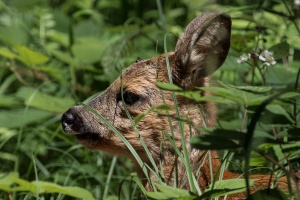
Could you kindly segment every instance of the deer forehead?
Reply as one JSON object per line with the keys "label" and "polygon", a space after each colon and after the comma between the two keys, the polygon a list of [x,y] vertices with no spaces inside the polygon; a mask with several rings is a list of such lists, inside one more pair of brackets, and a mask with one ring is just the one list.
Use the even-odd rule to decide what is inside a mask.
{"label": "deer forehead", "polygon": [[[167,74],[165,54],[148,60],[143,60],[133,64],[124,70],[118,79],[112,85],[114,89],[119,90],[123,87],[123,89],[133,91],[131,92],[137,91],[137,92],[141,90],[147,90],[152,88],[155,87],[155,82],[160,81],[167,81],[168,79]],[[172,57],[173,53],[168,53],[167,57]]]}

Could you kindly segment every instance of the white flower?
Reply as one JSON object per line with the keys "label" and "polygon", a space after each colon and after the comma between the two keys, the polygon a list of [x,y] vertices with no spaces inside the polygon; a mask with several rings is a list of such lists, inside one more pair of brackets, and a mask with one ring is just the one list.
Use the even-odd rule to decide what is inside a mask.
{"label": "white flower", "polygon": [[296,6],[300,6],[300,0],[294,0],[294,5]]}
{"label": "white flower", "polygon": [[265,65],[269,66],[271,65],[275,65],[276,63],[276,62],[273,56],[273,53],[267,50],[264,50],[260,53],[259,58],[259,59],[263,61]]}
{"label": "white flower", "polygon": [[250,57],[249,58],[249,54],[247,55],[243,54],[244,55],[240,56],[240,58],[236,61],[240,64],[247,61]]}

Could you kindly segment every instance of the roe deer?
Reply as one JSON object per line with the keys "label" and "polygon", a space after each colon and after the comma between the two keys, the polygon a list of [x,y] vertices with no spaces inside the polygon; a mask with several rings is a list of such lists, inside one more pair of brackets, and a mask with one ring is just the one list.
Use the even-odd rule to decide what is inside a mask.
{"label": "roe deer", "polygon": [[[121,76],[101,94],[96,97],[87,104],[100,114],[122,134],[135,150],[145,165],[154,168],[144,148],[138,135],[134,129],[128,116],[127,111],[133,119],[151,107],[166,104],[173,108],[174,104],[171,92],[162,91],[154,85],[157,81],[164,82],[171,82],[168,76],[166,56],[171,70],[171,81],[185,90],[191,90],[208,85],[208,76],[220,67],[226,59],[230,47],[231,27],[231,17],[218,13],[206,13],[197,17],[187,26],[185,31],[176,44],[175,51],[147,60],[138,60],[122,72]],[[179,122],[174,111],[168,112],[175,117],[169,118],[165,115],[159,115],[155,112],[150,112],[140,120],[136,127],[153,158],[157,166],[162,165],[164,181],[169,185],[174,185],[175,166],[177,166],[179,186],[189,189],[186,179],[186,170],[182,160],[177,159],[175,149],[168,140],[164,141],[162,132],[167,131],[174,140],[177,147],[182,153],[183,150]],[[80,105],[71,108],[62,115],[62,125],[65,132],[73,134],[80,143],[87,148],[101,150],[114,155],[120,155],[128,157],[135,164],[138,175],[142,180],[147,190],[152,190],[151,186],[146,180],[144,172],[133,155],[119,137],[96,115],[85,106]],[[212,181],[210,173],[216,173],[221,165],[216,151],[211,151],[212,163],[211,167],[206,156],[202,157],[204,151],[192,149],[189,143],[191,135],[202,134],[189,124],[195,124],[201,127],[211,127],[215,124],[216,108],[213,102],[206,102],[198,103],[190,99],[177,95],[176,97],[180,115],[191,123],[184,125],[185,140],[189,155],[190,166],[196,167],[195,172],[200,168],[200,172],[197,176],[200,188],[204,190]],[[259,178],[251,188],[252,192],[259,189],[268,187],[269,176],[256,175],[252,177]],[[223,179],[236,178],[240,175],[225,171]],[[157,180],[156,176],[150,172],[150,179]],[[201,96],[210,95],[206,92],[201,92]],[[242,193],[241,195],[235,198],[243,197]],[[279,184],[275,186],[282,187]]]}

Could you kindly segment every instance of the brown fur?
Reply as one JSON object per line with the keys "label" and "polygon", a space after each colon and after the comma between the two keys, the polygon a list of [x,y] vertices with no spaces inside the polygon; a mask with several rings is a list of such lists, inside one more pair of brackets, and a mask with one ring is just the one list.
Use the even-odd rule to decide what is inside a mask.
{"label": "brown fur", "polygon": [[[133,119],[146,110],[152,107],[164,104],[163,97],[167,105],[174,106],[171,92],[166,91],[162,93],[155,85],[156,81],[165,82],[170,82],[166,65],[166,57],[168,57],[171,69],[173,83],[187,90],[193,90],[196,86],[208,86],[208,76],[222,65],[228,53],[230,44],[231,18],[225,15],[217,13],[206,13],[194,19],[187,27],[185,32],[178,41],[174,52],[147,60],[138,61],[127,68],[115,82],[101,94],[87,104],[99,113],[123,135],[132,146],[146,165],[153,169],[152,165],[141,142],[126,113],[125,106]],[[80,143],[90,149],[98,149],[114,155],[125,156],[131,159],[136,166],[138,175],[143,181],[147,190],[152,190],[139,164],[120,138],[97,116],[83,106],[75,106],[68,110],[62,117],[62,124],[65,132],[74,134]],[[171,136],[170,125],[166,116],[164,111],[149,112],[136,126],[153,158],[157,167],[162,163],[165,183],[172,186],[174,182],[175,164],[178,168],[178,174],[179,186],[189,189],[188,184],[183,181],[187,180],[185,167],[180,159],[176,159],[176,154],[171,144],[162,133],[165,129]],[[215,124],[216,108],[214,104],[209,102],[198,103],[181,96],[176,96],[181,117],[190,122],[184,124],[185,139],[190,158],[190,165],[195,168],[195,174],[200,166],[199,184],[203,190],[212,182],[209,162],[207,156],[202,158],[204,151],[191,149],[189,142],[192,135],[201,134],[193,128],[192,124],[202,127],[211,127]],[[174,110],[170,111],[172,127],[173,127],[175,144],[182,152],[182,139],[180,135],[179,124]],[[261,188],[266,188],[269,181],[269,176],[255,175],[259,179],[252,188],[252,192]],[[213,174],[218,171],[220,164],[216,151],[211,151]],[[240,176],[225,170],[224,179],[240,177]],[[121,90],[123,86],[123,97],[126,105],[123,104]],[[155,175],[150,172],[150,177],[156,181]],[[206,96],[211,94],[204,92],[200,95]],[[237,199],[243,195],[236,195]]]}

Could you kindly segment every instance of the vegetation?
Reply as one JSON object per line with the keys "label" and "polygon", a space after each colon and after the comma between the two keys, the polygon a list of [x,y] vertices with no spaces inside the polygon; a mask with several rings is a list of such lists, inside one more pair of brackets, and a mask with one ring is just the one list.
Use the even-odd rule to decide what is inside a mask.
{"label": "vegetation", "polygon": [[[224,166],[248,176],[250,170],[268,173],[276,173],[277,176],[286,175],[293,181],[293,171],[300,171],[300,104],[299,80],[300,72],[300,2],[296,0],[284,0],[254,1],[250,3],[246,0],[220,1],[179,0],[173,1],[111,0],[59,0],[55,1],[31,0],[6,0],[0,2],[0,164],[0,199],[71,199],[75,198],[96,199],[138,199],[145,195],[134,172],[135,170],[127,159],[111,157],[102,152],[86,150],[76,143],[72,137],[63,133],[60,124],[60,115],[70,107],[89,98],[102,91],[120,74],[121,70],[133,63],[138,57],[150,58],[174,48],[177,37],[194,17],[206,11],[219,10],[229,13],[233,19],[232,41],[230,54],[223,67],[214,74],[212,86],[198,89],[212,92],[215,96],[207,98],[201,97],[194,92],[184,91],[171,85],[158,85],[158,87],[201,101],[209,100],[218,103],[219,111],[218,126],[213,129],[205,129],[206,134],[193,138],[192,143],[195,148],[221,150]],[[190,192],[167,188],[159,184],[160,193],[147,193],[148,197],[156,199],[179,198],[193,199],[198,197]],[[221,189],[207,194],[201,198],[214,197],[227,192],[220,181],[210,189]],[[299,198],[299,193],[282,195],[282,197]],[[258,193],[254,198],[260,199],[262,194]],[[234,185],[231,192],[238,188]]]}

